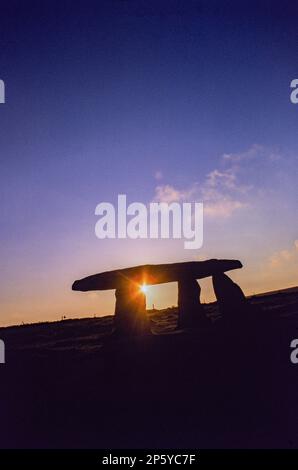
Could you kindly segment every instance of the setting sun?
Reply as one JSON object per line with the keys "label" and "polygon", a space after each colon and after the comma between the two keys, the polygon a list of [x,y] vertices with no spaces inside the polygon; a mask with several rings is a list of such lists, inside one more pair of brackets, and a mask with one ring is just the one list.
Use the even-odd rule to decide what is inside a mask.
{"label": "setting sun", "polygon": [[148,290],[148,286],[146,284],[142,284],[140,287],[141,293],[142,291],[145,295],[146,294]]}

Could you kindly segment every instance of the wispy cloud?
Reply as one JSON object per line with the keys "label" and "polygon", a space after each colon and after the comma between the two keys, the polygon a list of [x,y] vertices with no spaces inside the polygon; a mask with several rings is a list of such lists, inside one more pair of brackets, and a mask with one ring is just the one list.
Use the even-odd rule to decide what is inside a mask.
{"label": "wispy cloud", "polygon": [[235,163],[257,159],[265,159],[271,161],[278,161],[281,157],[278,151],[269,149],[265,146],[258,144],[253,144],[249,149],[243,152],[236,153],[222,154],[222,160],[226,162]]}
{"label": "wispy cloud", "polygon": [[240,181],[239,174],[241,167],[240,162],[246,159],[255,158],[256,154],[264,151],[262,146],[254,145],[247,151],[240,154],[225,154],[220,158],[222,169],[216,168],[207,174],[202,184],[194,183],[187,188],[177,188],[170,184],[158,185],[155,189],[154,201],[172,203],[170,202],[197,201],[203,201],[205,215],[216,218],[217,217],[228,218],[236,211],[249,206],[248,195],[253,186],[252,185],[244,184]]}
{"label": "wispy cloud", "polygon": [[222,175],[214,177],[214,173],[212,176],[207,176],[206,180],[201,187],[197,183],[188,189],[178,189],[171,185],[156,186],[154,201],[167,203],[193,201],[204,202],[204,209],[205,215],[212,217],[229,217],[237,210],[241,208],[247,207],[248,203],[234,197],[235,192],[240,192],[243,190],[236,187],[236,183]]}
{"label": "wispy cloud", "polygon": [[245,207],[247,207],[247,204],[241,202],[236,200],[232,200],[231,198],[226,198],[221,200],[205,203],[204,207],[204,211],[205,215],[212,217],[221,217],[225,218],[229,217],[233,214],[235,210]]}
{"label": "wispy cloud", "polygon": [[288,264],[293,262],[298,265],[298,240],[295,240],[292,247],[289,249],[285,249],[275,252],[269,259],[269,266],[272,268],[281,268],[282,266],[286,266],[290,265]]}
{"label": "wispy cloud", "polygon": [[248,189],[239,183],[235,168],[230,168],[224,171],[214,170],[207,175],[206,179],[201,188],[200,194],[204,203],[204,209],[205,215],[212,217],[222,217],[226,218],[231,216],[235,211],[248,205],[247,202],[243,201],[243,196],[241,197]]}
{"label": "wispy cloud", "polygon": [[176,188],[171,185],[160,185],[155,188],[155,194],[154,201],[161,202],[171,203],[172,202],[178,202],[187,201],[194,197],[196,192],[195,186],[188,189],[181,190]]}
{"label": "wispy cloud", "polygon": [[[170,202],[197,201],[204,202],[204,211],[206,216],[228,218],[236,212],[251,205],[253,197],[251,197],[254,187],[251,181],[251,170],[252,159],[254,162],[254,168],[257,166],[260,172],[265,171],[266,167],[281,158],[279,152],[271,149],[259,144],[253,144],[250,148],[243,152],[235,153],[224,153],[219,159],[218,166],[208,173],[205,178],[201,183],[192,183],[188,188],[178,188],[170,184],[158,185],[155,189],[154,201],[172,203]],[[256,190],[259,194],[266,189],[258,187]],[[161,179],[162,175],[156,174],[156,179]]]}

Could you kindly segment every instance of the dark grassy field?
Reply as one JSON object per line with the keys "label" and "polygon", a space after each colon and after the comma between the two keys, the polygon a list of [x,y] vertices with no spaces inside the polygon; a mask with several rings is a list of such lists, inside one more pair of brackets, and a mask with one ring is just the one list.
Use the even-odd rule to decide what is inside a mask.
{"label": "dark grassy field", "polygon": [[251,297],[250,302],[262,308],[256,316],[244,317],[240,311],[238,324],[227,325],[221,320],[215,303],[204,306],[213,323],[209,329],[176,331],[177,310],[173,308],[160,311],[149,311],[153,335],[130,339],[112,337],[112,316],[17,326],[0,329],[0,337],[6,344],[6,364],[0,366],[1,379],[0,402],[1,421],[0,446],[14,448],[167,448],[267,447],[292,448],[298,446],[298,406],[297,402],[298,366],[290,362],[290,341],[298,336],[298,288]]}

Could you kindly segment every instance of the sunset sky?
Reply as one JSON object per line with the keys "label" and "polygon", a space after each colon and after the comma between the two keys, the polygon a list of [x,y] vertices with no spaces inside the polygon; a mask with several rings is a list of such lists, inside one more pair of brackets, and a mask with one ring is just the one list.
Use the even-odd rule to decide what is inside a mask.
{"label": "sunset sky", "polygon": [[[109,0],[96,2],[86,1],[2,2],[0,25],[0,79],[5,80],[6,104],[0,104],[0,132],[1,270],[0,275],[1,325],[75,317],[110,314],[114,307],[114,291],[81,293],[71,291],[72,280],[101,271],[140,264],[199,260],[209,258],[236,258],[243,262],[244,268],[230,275],[248,294],[298,285],[297,172],[298,138],[298,106],[290,102],[290,82],[298,76],[298,6],[292,1],[225,2],[217,1]],[[183,202],[192,201],[204,202],[204,245],[199,251],[184,250],[182,240],[98,240],[95,235],[95,206],[102,201],[116,203],[118,194],[126,194],[128,202],[175,201]],[[148,289],[147,305],[160,308],[176,304],[176,285],[168,284]],[[202,301],[213,300],[210,278],[202,283]]]}

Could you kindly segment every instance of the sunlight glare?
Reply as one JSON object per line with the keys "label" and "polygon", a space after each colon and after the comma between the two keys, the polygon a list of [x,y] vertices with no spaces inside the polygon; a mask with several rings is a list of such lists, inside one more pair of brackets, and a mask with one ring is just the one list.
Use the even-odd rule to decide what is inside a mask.
{"label": "sunlight glare", "polygon": [[142,291],[145,295],[146,294],[148,290],[148,286],[146,284],[142,284],[140,287],[141,293]]}

